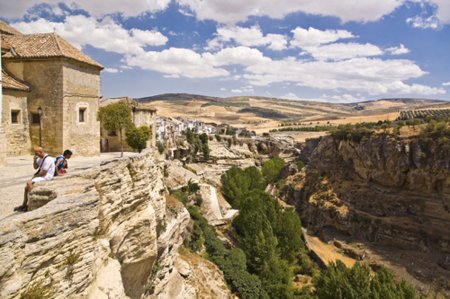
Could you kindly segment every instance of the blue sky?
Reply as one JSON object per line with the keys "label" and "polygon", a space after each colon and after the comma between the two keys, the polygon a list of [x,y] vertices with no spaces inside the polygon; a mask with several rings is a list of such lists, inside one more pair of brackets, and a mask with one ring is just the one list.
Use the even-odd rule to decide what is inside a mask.
{"label": "blue sky", "polygon": [[136,0],[132,1],[110,0],[80,0],[76,1],[40,0],[20,0],[7,2],[2,0],[0,4],[0,17],[24,33],[56,32],[106,67],[102,74],[102,93],[104,97],[126,96],[141,97],[163,93],[182,92],[224,97],[248,95],[298,99],[310,99],[334,102],[349,102],[391,97],[408,97],[450,99],[450,0],[367,0],[363,1],[339,0],[246,0]]}

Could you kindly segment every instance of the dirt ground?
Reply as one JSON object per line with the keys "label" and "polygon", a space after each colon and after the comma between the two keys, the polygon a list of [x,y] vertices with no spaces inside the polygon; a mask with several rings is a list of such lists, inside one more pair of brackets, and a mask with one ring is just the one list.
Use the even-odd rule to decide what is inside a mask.
{"label": "dirt ground", "polygon": [[[30,156],[22,156],[7,158],[7,162],[5,166],[0,166],[0,220],[16,213],[18,213],[13,211],[14,207],[22,204],[23,198],[23,190],[26,183],[33,175],[35,171],[32,166],[33,156],[29,155]],[[102,153],[101,155],[92,157],[72,157],[68,162],[69,167],[68,174],[81,171],[84,169],[99,165],[103,161],[104,161],[120,157],[120,153]],[[125,156],[130,155],[136,155],[133,153],[124,153]]]}

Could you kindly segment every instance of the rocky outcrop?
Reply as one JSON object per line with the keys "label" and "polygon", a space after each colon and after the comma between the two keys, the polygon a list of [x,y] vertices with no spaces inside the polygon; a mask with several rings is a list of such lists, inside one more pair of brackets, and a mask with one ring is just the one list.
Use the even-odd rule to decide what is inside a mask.
{"label": "rocky outcrop", "polygon": [[[382,134],[375,134],[358,142],[336,140],[329,136],[307,143],[304,149],[310,153],[306,170],[289,177],[288,182],[281,193],[285,200],[296,205],[300,213],[303,225],[307,227],[310,233],[333,238],[337,236],[354,240],[364,240],[378,251],[383,252],[383,248],[390,248],[391,256],[398,250],[403,251],[402,258],[393,262],[401,264],[416,277],[422,280],[442,279],[450,274],[443,265],[450,253],[450,169],[450,147],[436,141],[428,140],[421,140],[416,137],[406,138],[398,138]],[[408,255],[416,258],[409,260]]]}
{"label": "rocky outcrop", "polygon": [[167,273],[171,272],[178,254],[178,248],[182,244],[189,221],[189,215],[182,205],[176,214],[168,214],[163,193],[164,187],[160,168],[151,151],[142,155],[107,162],[96,168],[78,173],[40,185],[31,193],[30,204],[35,210],[16,216],[4,219],[0,223],[0,298],[17,298],[36,289],[40,288],[52,293],[55,298],[137,298],[156,290],[148,286],[153,282],[156,265],[163,265],[168,271],[159,273],[159,281],[164,281]]}
{"label": "rocky outcrop", "polygon": [[304,183],[295,192],[296,202],[301,205],[302,221],[314,231],[329,226],[352,235],[360,235],[369,240],[406,247],[419,245],[424,251],[429,247],[434,247],[450,254],[450,238],[446,232],[450,231],[450,149],[435,142],[421,141],[415,138],[407,139],[398,139],[384,135],[375,135],[358,142],[334,140],[331,136],[322,138],[310,156]]}

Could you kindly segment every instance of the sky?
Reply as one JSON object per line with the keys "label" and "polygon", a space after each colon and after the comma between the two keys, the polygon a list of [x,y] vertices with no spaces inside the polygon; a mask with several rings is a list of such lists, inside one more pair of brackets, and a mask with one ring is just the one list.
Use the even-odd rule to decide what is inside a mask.
{"label": "sky", "polygon": [[221,97],[242,96],[260,96],[333,102],[350,102],[388,98],[425,98],[450,100],[450,0],[276,0],[135,0],[131,1],[113,0],[85,0],[69,1],[47,0],[0,0],[0,18],[23,33],[56,32],[105,67],[101,74],[101,92],[104,97],[128,96],[137,98],[165,93],[189,93]]}

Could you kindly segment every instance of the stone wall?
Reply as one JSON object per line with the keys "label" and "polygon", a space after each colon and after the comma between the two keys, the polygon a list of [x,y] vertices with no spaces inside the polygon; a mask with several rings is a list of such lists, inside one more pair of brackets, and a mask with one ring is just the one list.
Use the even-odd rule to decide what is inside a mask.
{"label": "stone wall", "polygon": [[[29,115],[27,105],[27,95],[28,93],[11,90],[4,90],[3,99],[3,115],[2,119],[3,123],[3,127],[5,131],[4,140],[5,151],[7,156],[26,155],[31,153],[31,146],[29,134]],[[12,123],[11,114],[12,111],[19,111],[18,116],[18,123]]]}
{"label": "stone wall", "polygon": [[[63,119],[63,70],[61,60],[49,60],[17,61],[4,61],[5,67],[16,77],[29,83],[31,87],[31,91],[28,95],[28,113],[37,113],[39,107],[43,109],[42,122],[42,146],[51,154],[55,155],[60,154],[63,150],[63,134],[64,130],[62,121]],[[39,145],[39,126],[30,126],[30,137],[32,145]]]}
{"label": "stone wall", "polygon": [[[42,145],[50,154],[59,155],[66,149],[72,149],[75,154],[85,156],[98,155],[100,151],[100,125],[97,120],[98,102],[100,95],[100,69],[71,60],[63,59],[45,59],[47,60],[5,61],[5,67],[16,77],[29,83],[32,91],[28,94],[28,112],[27,119],[31,117],[31,113],[37,113],[39,107],[43,109],[42,120]],[[29,137],[32,145],[39,145],[39,126],[29,126]],[[84,121],[80,122],[79,115],[80,109],[84,110]]]}
{"label": "stone wall", "polygon": [[162,173],[151,151],[135,157],[120,159],[108,162],[87,172],[74,173],[37,186],[30,195],[30,207],[36,210],[6,218],[0,221],[0,298],[18,298],[35,286],[46,286],[54,292],[54,298],[124,298],[125,294],[133,298],[139,298],[145,291],[155,264],[164,265],[165,270],[159,276],[159,285],[164,285],[165,276],[171,272],[189,220],[189,213],[181,206],[176,214],[167,215],[166,203],[162,194],[163,188]]}
{"label": "stone wall", "polygon": [[[72,150],[75,154],[86,156],[98,155],[100,152],[100,124],[97,120],[97,114],[99,105],[100,89],[100,69],[74,62],[70,62],[65,61],[63,68],[63,84],[64,88],[63,99],[63,128],[64,132],[63,139],[63,148]],[[84,120],[80,122],[80,110],[83,110]]]}

